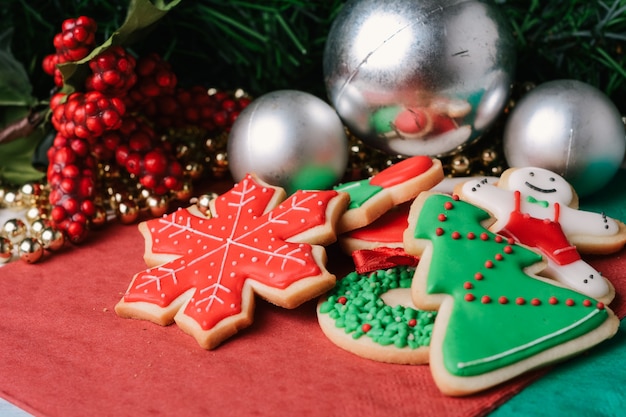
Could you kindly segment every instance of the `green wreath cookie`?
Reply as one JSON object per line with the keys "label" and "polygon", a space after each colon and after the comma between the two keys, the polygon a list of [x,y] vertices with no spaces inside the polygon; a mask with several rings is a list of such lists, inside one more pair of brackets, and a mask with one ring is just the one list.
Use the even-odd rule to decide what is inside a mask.
{"label": "green wreath cookie", "polygon": [[350,273],[338,282],[334,289],[324,298],[319,301],[317,312],[318,320],[324,334],[336,345],[359,356],[382,362],[409,364],[423,364],[428,362],[428,349],[436,312],[419,310],[415,308],[406,306],[414,271],[413,267],[400,266],[389,269],[380,270],[367,274]]}

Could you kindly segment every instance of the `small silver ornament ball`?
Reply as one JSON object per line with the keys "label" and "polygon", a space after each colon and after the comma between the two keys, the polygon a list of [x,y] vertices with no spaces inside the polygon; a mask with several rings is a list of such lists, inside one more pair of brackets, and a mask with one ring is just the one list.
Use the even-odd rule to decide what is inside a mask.
{"label": "small silver ornament ball", "polygon": [[506,20],[496,7],[485,1],[469,0],[350,0],[344,5],[330,29],[324,51],[323,68],[326,89],[331,102],[344,122],[354,134],[368,144],[388,153],[409,156],[422,154],[436,156],[454,153],[480,136],[499,115],[507,102],[516,58],[514,38]]}
{"label": "small silver ornament ball", "polygon": [[239,181],[249,173],[254,173],[261,179],[273,185],[283,187],[289,193],[302,189],[328,189],[339,181],[345,172],[348,159],[348,142],[343,125],[333,108],[321,99],[309,93],[293,90],[281,90],[265,94],[252,101],[241,113],[235,121],[228,138],[227,151],[230,171],[235,181]]}
{"label": "small silver ornament ball", "polygon": [[582,197],[599,190],[613,178],[624,158],[626,147],[626,136],[620,112],[605,94],[589,84],[574,80],[556,80],[541,84],[522,97],[513,109],[506,123],[503,139],[503,149],[507,163],[512,167],[533,166],[548,169],[564,177],[575,189],[578,195]]}

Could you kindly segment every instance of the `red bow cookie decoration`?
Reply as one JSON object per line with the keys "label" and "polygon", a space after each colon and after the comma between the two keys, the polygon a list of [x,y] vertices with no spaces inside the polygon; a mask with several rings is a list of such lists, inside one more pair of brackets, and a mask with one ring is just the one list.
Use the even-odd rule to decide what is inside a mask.
{"label": "red bow cookie decoration", "polygon": [[284,190],[264,183],[249,175],[230,190],[212,202],[212,218],[197,216],[185,208],[168,215],[141,223],[139,227],[146,240],[145,260],[150,268],[136,274],[122,299],[114,308],[119,316],[149,320],[161,325],[176,323],[184,331],[194,336],[203,348],[212,349],[239,330],[251,324],[254,306],[254,293],[277,305],[287,308],[294,308],[332,288],[336,278],[325,269],[326,253],[322,246],[336,241],[334,226],[347,206],[349,198],[347,194],[334,191],[298,191],[286,200]]}

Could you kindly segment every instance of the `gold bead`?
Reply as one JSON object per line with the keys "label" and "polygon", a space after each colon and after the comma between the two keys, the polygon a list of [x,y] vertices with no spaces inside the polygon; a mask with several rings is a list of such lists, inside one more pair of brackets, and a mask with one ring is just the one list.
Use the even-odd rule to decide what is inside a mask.
{"label": "gold bead", "polygon": [[21,207],[22,203],[21,194],[17,192],[11,190],[7,190],[4,195],[4,203],[6,207],[13,208],[17,208]]}
{"label": "gold bead", "polygon": [[122,191],[113,191],[109,196],[109,204],[111,208],[117,209],[122,202],[130,201],[132,198],[128,192]]}
{"label": "gold bead", "polygon": [[217,145],[217,141],[213,138],[207,138],[204,145],[206,150],[207,151],[211,153],[216,151]]}
{"label": "gold bead", "polygon": [[31,237],[39,238],[40,237],[42,232],[48,227],[46,221],[42,219],[37,219],[32,222],[30,227],[30,231]]}
{"label": "gold bead", "polygon": [[25,217],[26,221],[31,224],[38,220],[44,220],[48,219],[48,211],[47,207],[39,206],[34,206],[26,210]]}
{"label": "gold bead", "polygon": [[90,221],[91,226],[95,227],[96,228],[102,227],[103,225],[107,223],[107,213],[105,208],[101,205],[97,205],[96,204],[95,209],[96,210],[94,215]]}
{"label": "gold bead", "polygon": [[162,196],[149,196],[146,200],[146,204],[150,212],[153,217],[161,217],[166,214],[169,206],[169,201],[166,197]]}
{"label": "gold bead", "polygon": [[41,194],[41,185],[34,183],[28,183],[21,186],[19,190],[19,194],[21,195],[21,199],[24,205],[31,206],[37,203],[37,199]]}
{"label": "gold bead", "polygon": [[62,232],[52,227],[47,227],[41,232],[40,239],[44,249],[55,251],[63,247],[65,242],[65,238]]}
{"label": "gold bead", "polygon": [[455,155],[451,162],[451,170],[453,175],[457,176],[468,175],[470,171],[470,167],[471,163],[468,157],[461,155]]}
{"label": "gold bead", "polygon": [[188,182],[184,182],[180,190],[178,190],[174,191],[174,195],[177,200],[180,201],[189,201],[193,194],[193,186]]}
{"label": "gold bead", "polygon": [[187,163],[185,167],[185,175],[186,175],[192,180],[196,180],[200,179],[204,171],[204,166],[198,162],[193,161],[188,163]]}
{"label": "gold bead", "polygon": [[497,151],[491,148],[488,148],[483,150],[481,154],[481,158],[483,165],[487,166],[491,164],[497,160],[498,159],[498,155]]}
{"label": "gold bead", "polygon": [[[142,187],[138,190],[137,199],[140,201],[145,201],[152,196],[152,194],[150,190],[146,188]],[[129,197],[129,199],[132,199],[132,197]]]}
{"label": "gold bead", "polygon": [[9,239],[0,236],[0,264],[8,263],[10,261],[12,257],[13,245]]}
{"label": "gold bead", "polygon": [[185,144],[181,144],[177,146],[176,151],[176,158],[179,160],[189,157],[189,156],[191,152],[191,148],[187,145]]}
{"label": "gold bead", "polygon": [[197,199],[196,203],[196,208],[204,215],[208,217],[212,216],[211,215],[210,208],[210,202],[217,197],[216,194],[212,193],[214,194],[206,194],[200,195]]}
{"label": "gold bead", "polygon": [[228,170],[228,158],[226,152],[217,152],[214,157],[212,167],[212,172],[214,176],[219,178],[223,177]]}
{"label": "gold bead", "polygon": [[240,98],[247,97],[248,95],[248,94],[245,90],[241,88],[237,88],[233,93],[233,96],[236,98]]}
{"label": "gold bead", "polygon": [[500,165],[495,166],[491,167],[490,172],[492,176],[497,176],[497,177],[501,176],[501,175],[503,171],[503,167]]}
{"label": "gold bead", "polygon": [[42,257],[44,253],[44,249],[42,244],[37,239],[28,237],[23,239],[20,243],[18,247],[18,252],[20,259],[28,263],[35,263],[39,261]]}
{"label": "gold bead", "polygon": [[10,219],[5,222],[2,228],[1,235],[9,239],[12,243],[16,243],[20,241],[26,237],[27,232],[27,228],[25,223],[21,219],[13,218],[15,219]]}
{"label": "gold bead", "polygon": [[121,171],[119,167],[115,164],[104,164],[100,166],[100,170],[102,178],[109,180],[115,179],[119,179],[121,175]]}
{"label": "gold bead", "polygon": [[136,203],[132,200],[128,200],[122,202],[118,204],[116,211],[117,217],[122,224],[131,224],[137,221],[140,211]]}

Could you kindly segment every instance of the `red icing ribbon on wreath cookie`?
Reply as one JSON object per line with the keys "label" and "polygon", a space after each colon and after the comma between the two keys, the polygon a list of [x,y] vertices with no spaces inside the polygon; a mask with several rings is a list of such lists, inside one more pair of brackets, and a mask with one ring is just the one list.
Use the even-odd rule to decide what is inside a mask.
{"label": "red icing ribbon on wreath cookie", "polygon": [[379,247],[378,248],[357,250],[352,252],[352,257],[355,264],[355,270],[360,274],[364,274],[378,270],[387,269],[399,266],[408,266],[413,267],[418,264],[419,258],[405,252],[403,248]]}

